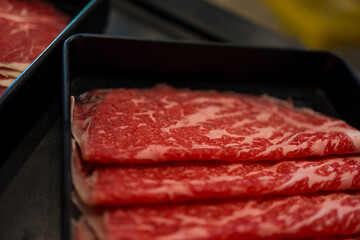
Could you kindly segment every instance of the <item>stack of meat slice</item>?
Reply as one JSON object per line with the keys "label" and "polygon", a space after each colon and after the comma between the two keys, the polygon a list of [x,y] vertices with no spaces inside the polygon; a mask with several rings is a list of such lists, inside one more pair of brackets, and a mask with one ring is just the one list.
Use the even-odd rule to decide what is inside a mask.
{"label": "stack of meat slice", "polygon": [[69,17],[65,16],[55,9],[55,7],[48,3],[40,0],[0,0],[0,31],[1,35],[0,40],[0,94],[13,83],[13,82],[39,55],[56,37],[66,26],[69,21]]}
{"label": "stack of meat slice", "polygon": [[75,231],[77,239],[258,239],[354,237],[360,233],[360,190],[360,132],[342,121],[322,115],[311,110],[294,108],[291,103],[270,97],[210,91],[193,91],[186,89],[176,89],[163,84],[152,88],[140,89],[91,90],[78,97],[72,108],[72,132],[75,139],[73,143],[72,170],[73,183],[76,190],[74,201],[83,214],[76,224]]}

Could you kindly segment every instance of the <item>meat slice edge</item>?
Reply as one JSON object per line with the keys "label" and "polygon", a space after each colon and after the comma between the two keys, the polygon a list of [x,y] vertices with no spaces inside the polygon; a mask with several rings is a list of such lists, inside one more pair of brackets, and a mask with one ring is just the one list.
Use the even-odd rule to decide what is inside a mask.
{"label": "meat slice edge", "polygon": [[73,234],[72,239],[75,240],[104,240],[102,239],[98,239],[90,228],[86,222],[83,218],[78,219],[80,220],[75,220],[72,222]]}
{"label": "meat slice edge", "polygon": [[[75,98],[72,96],[70,101],[71,105],[71,130],[72,134],[76,141],[80,145],[81,149],[88,149],[87,143],[88,133],[90,127],[92,123],[92,116],[95,112],[99,105],[100,105],[108,92],[105,90],[93,90],[88,94],[84,94],[78,97],[77,106],[75,104]],[[77,114],[82,116],[75,115]],[[76,107],[76,111],[75,108]]]}
{"label": "meat slice edge", "polygon": [[[100,209],[93,208],[89,208],[84,204],[81,201],[76,192],[72,192],[72,201],[78,208],[83,214],[83,215],[82,219],[89,225],[93,232],[95,236],[101,240],[111,239],[108,235],[108,234],[106,230],[107,227],[103,217],[106,216],[102,214]],[[80,230],[84,230],[81,227]]]}

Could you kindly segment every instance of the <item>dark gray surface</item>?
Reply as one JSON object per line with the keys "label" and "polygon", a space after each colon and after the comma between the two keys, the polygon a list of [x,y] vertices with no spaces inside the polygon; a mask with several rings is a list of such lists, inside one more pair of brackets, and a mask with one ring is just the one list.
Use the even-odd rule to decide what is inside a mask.
{"label": "dark gray surface", "polygon": [[245,19],[236,16],[224,10],[218,8],[204,1],[184,0],[179,1],[177,0],[132,0],[150,9],[166,16],[174,22],[178,22],[195,30],[210,39],[221,42],[231,42],[239,44],[237,45],[250,46],[283,47],[299,48],[303,47],[298,43],[285,38],[261,26],[259,26]]}
{"label": "dark gray surface", "polygon": [[208,40],[195,32],[178,24],[169,21],[141,7],[126,0],[114,0],[113,5],[110,11],[109,16],[111,20],[103,33],[109,35],[114,35],[123,37],[156,40],[161,40],[176,39],[181,40],[204,41]]}
{"label": "dark gray surface", "polygon": [[60,121],[57,121],[25,163],[9,185],[4,191],[0,199],[0,239],[21,239],[25,240],[32,239],[59,239],[60,233],[60,228],[59,224],[60,216],[60,176],[61,142]]}
{"label": "dark gray surface", "polygon": [[[32,239],[60,239],[61,226],[60,221],[61,205],[61,133],[60,98],[57,106],[47,115],[43,116],[30,134],[18,148],[18,153],[12,156],[14,164],[12,170],[18,174],[9,174],[8,182],[0,197],[0,239],[21,239],[25,240]],[[109,24],[104,33],[125,37],[130,37],[150,39],[178,39],[194,41],[201,41],[208,40],[205,33],[198,33],[196,28],[188,28],[188,24],[197,24],[203,22],[208,26],[218,22],[214,27],[221,28],[221,16],[225,13],[220,13],[218,17],[213,20],[215,9],[211,8],[210,16],[206,17],[209,9],[205,6],[200,12],[187,12],[197,17],[196,23],[190,21],[183,24],[163,16],[147,12],[147,8],[140,7],[125,0],[114,0],[110,13]],[[262,38],[262,29],[241,20],[223,30],[229,31],[233,28],[238,29],[234,32],[243,34],[245,38],[237,39],[244,45],[257,45],[270,46],[276,43],[268,37]],[[198,4],[196,0],[185,1],[184,6],[191,10],[191,2]],[[170,1],[165,5],[178,4],[183,1]],[[38,144],[39,136],[43,139]],[[225,19],[232,19],[228,15]],[[26,162],[22,165],[25,157]],[[223,24],[227,24],[226,20]]]}

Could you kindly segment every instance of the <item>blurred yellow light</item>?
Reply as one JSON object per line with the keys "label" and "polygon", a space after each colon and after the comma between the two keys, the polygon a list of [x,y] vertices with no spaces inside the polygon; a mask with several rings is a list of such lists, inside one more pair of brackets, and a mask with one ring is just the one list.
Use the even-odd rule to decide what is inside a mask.
{"label": "blurred yellow light", "polygon": [[341,46],[360,45],[360,0],[264,0],[276,14],[290,32],[300,39],[305,44],[311,47],[316,48],[324,49]]}

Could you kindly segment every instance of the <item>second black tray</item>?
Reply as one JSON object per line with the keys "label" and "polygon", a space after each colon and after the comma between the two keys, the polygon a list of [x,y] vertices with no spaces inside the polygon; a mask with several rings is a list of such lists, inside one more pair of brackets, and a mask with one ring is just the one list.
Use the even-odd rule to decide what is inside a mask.
{"label": "second black tray", "polygon": [[[105,27],[109,2],[108,0],[79,0],[73,1],[69,0],[63,1],[58,1],[54,0],[50,2],[62,12],[70,17],[71,21],[68,25],[40,55],[0,97],[0,133],[1,131],[0,145],[2,146],[0,154],[0,178],[1,182],[7,181],[10,177],[7,169],[3,170],[9,155],[19,150],[18,145],[53,102],[61,97],[60,93],[62,74],[61,70],[62,68],[62,47],[65,40],[73,34],[81,32],[99,32]],[[4,185],[0,184],[0,193]]]}

